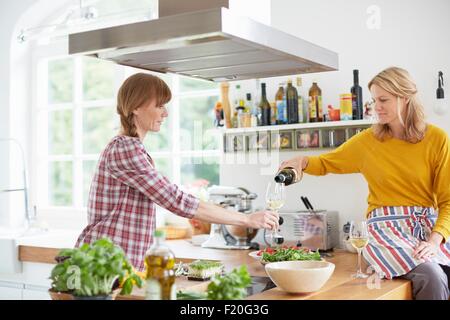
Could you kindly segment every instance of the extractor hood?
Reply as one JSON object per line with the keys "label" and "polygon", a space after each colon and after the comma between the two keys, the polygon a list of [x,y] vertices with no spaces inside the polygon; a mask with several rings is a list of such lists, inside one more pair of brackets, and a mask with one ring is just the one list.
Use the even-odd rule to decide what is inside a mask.
{"label": "extractor hood", "polygon": [[69,53],[95,56],[99,58],[113,61],[119,64],[164,73],[172,73],[219,82],[224,81],[260,78],[338,70],[338,57],[336,53],[246,17],[237,15],[233,10],[223,7],[217,7],[210,9],[181,13],[160,17],[159,19],[73,34],[69,35]]}

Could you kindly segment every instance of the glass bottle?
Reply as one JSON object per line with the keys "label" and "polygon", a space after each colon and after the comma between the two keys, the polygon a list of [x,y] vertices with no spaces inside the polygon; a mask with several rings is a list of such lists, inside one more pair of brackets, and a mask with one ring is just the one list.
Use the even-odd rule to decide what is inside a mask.
{"label": "glass bottle", "polygon": [[277,92],[275,96],[275,100],[277,112],[277,115],[276,124],[285,124],[287,123],[287,119],[285,94],[283,84],[280,84]]}
{"label": "glass bottle", "polygon": [[310,122],[322,122],[323,120],[322,96],[322,93],[320,88],[318,87],[317,82],[313,82],[313,83],[309,91],[309,106]]}
{"label": "glass bottle", "polygon": [[308,114],[307,109],[305,105],[305,97],[303,91],[302,82],[302,78],[297,76],[296,81],[296,85],[298,96],[298,107],[299,119],[299,123],[305,123],[307,122]]}
{"label": "glass bottle", "polygon": [[286,91],[286,101],[287,115],[287,119],[289,124],[298,123],[299,121],[299,113],[298,98],[298,94],[296,88],[292,85],[292,81],[290,78],[287,83],[288,83]]}
{"label": "glass bottle", "polygon": [[296,183],[300,181],[302,177],[302,172],[299,174],[297,170],[291,167],[288,167],[281,169],[276,175],[274,179],[276,183],[282,183],[286,186]]}
{"label": "glass bottle", "polygon": [[266,94],[266,85],[265,83],[261,83],[261,90],[262,92],[261,99],[259,107],[260,107],[262,116],[261,119],[261,125],[265,126],[270,125],[271,121],[271,108],[270,104],[267,99]]}
{"label": "glass bottle", "polygon": [[175,257],[173,253],[165,243],[165,233],[161,230],[156,230],[154,233],[154,241],[152,245],[145,255],[146,275],[146,283],[145,300],[176,300],[175,269],[174,271]]}
{"label": "glass bottle", "polygon": [[363,104],[362,89],[360,85],[359,84],[359,70],[355,69],[354,71],[353,69],[354,84],[351,88],[352,98],[352,116],[353,120],[359,120],[363,119]]}

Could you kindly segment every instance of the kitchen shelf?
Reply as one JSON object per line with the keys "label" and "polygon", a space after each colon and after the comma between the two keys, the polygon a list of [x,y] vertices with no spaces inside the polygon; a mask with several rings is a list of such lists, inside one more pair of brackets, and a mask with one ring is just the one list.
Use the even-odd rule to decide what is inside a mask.
{"label": "kitchen shelf", "polygon": [[375,122],[372,120],[351,120],[349,121],[336,121],[279,125],[244,128],[222,129],[223,140],[223,144],[222,148],[225,153],[245,152],[262,151],[291,151],[296,150],[334,148],[339,146],[356,134],[370,127]]}
{"label": "kitchen shelf", "polygon": [[321,129],[325,128],[350,127],[369,126],[376,122],[372,120],[349,120],[347,121],[334,121],[320,122],[304,123],[292,124],[280,125],[262,126],[243,128],[222,129],[222,134],[230,134],[247,133],[267,131],[295,130],[300,129]]}

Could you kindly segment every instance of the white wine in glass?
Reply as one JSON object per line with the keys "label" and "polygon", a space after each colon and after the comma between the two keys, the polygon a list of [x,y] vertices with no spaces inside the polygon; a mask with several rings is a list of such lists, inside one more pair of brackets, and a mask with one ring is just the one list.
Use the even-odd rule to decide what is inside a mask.
{"label": "white wine in glass", "polygon": [[366,247],[369,242],[369,237],[367,225],[367,221],[351,221],[350,223],[349,240],[352,246],[357,250],[358,254],[358,265],[356,274],[352,274],[352,278],[366,278],[369,276],[363,272],[362,273],[361,266],[361,258],[362,250]]}
{"label": "white wine in glass", "polygon": [[[268,208],[272,211],[278,212],[279,209],[284,205],[286,196],[285,191],[285,185],[282,183],[269,182],[267,186],[266,193],[266,201]],[[270,240],[271,246],[275,246],[281,244],[284,240],[283,235],[279,234],[278,230],[273,230],[270,234]]]}

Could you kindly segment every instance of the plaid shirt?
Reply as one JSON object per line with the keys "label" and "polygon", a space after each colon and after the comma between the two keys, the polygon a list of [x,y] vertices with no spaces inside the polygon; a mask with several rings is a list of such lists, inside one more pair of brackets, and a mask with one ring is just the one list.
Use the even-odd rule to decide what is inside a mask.
{"label": "plaid shirt", "polygon": [[137,138],[126,136],[115,136],[101,154],[90,189],[88,204],[88,226],[83,230],[76,243],[77,248],[84,243],[90,243],[103,237],[108,237],[124,250],[133,266],[140,271],[144,271],[145,267],[144,262],[145,253],[152,243],[152,237],[155,226],[155,203],[160,206],[182,217],[192,218],[199,205],[199,200],[193,196],[182,191],[155,170],[153,161],[146,151],[141,141]]}

